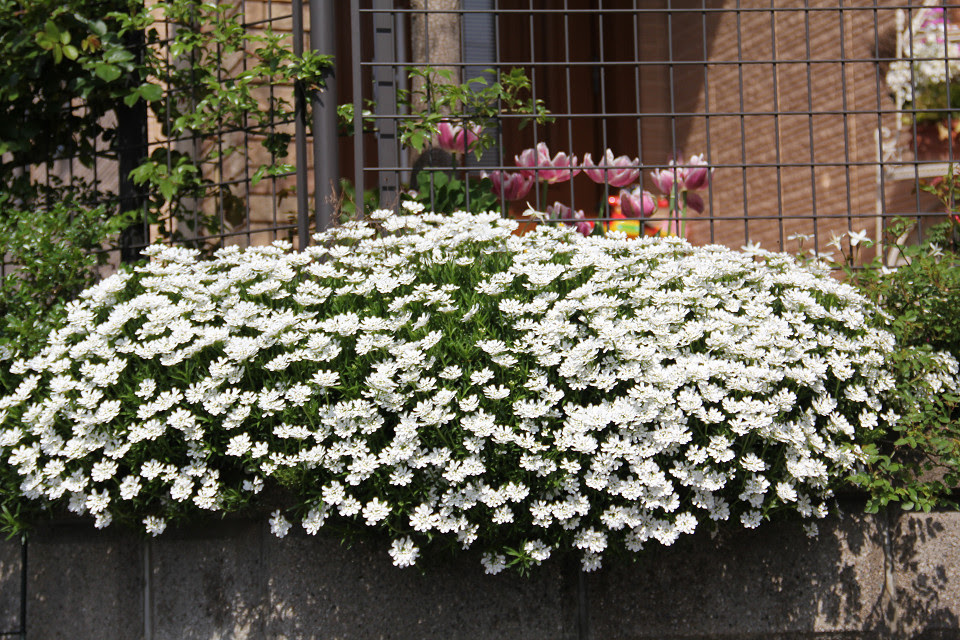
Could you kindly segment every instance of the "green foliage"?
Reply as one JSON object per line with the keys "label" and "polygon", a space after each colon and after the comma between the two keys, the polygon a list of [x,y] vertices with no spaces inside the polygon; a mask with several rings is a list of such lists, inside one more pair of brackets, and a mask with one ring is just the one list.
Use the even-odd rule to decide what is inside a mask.
{"label": "green foliage", "polygon": [[[337,210],[339,214],[338,222],[345,222],[359,219],[357,211],[357,199],[355,186],[350,180],[343,178],[340,181],[340,190],[342,197]],[[361,212],[369,212],[379,208],[380,204],[379,199],[379,191],[376,189],[366,189],[363,193],[361,207]]]}
{"label": "green foliage", "polygon": [[[269,30],[251,31],[243,26],[244,17],[236,4],[172,0],[147,7],[142,0],[31,0],[0,0],[0,153],[9,154],[0,168],[0,186],[28,203],[36,201],[39,188],[19,168],[53,163],[57,158],[72,158],[90,167],[99,155],[116,158],[120,151],[117,119],[108,116],[145,105],[153,112],[168,138],[192,141],[193,153],[159,150],[142,159],[131,177],[145,192],[147,217],[165,236],[176,239],[221,231],[235,207],[227,207],[226,216],[198,214],[196,200],[212,196],[229,205],[237,197],[221,190],[219,170],[226,156],[251,153],[247,141],[259,141],[269,154],[268,162],[252,168],[256,180],[290,171],[285,160],[291,135],[275,129],[275,124],[289,121],[294,111],[288,87],[298,81],[309,91],[321,89],[332,58],[308,51],[299,57],[290,52],[289,36]],[[246,131],[244,145],[231,145],[224,133]],[[78,185],[65,184],[61,191],[79,197]]]}
{"label": "green foliage", "polygon": [[958,507],[949,494],[960,482],[960,396],[957,391],[957,362],[960,352],[960,256],[933,241],[945,242],[953,233],[953,224],[949,222],[934,229],[921,244],[906,244],[895,240],[907,236],[912,222],[899,218],[889,228],[886,250],[904,264],[892,270],[875,262],[863,269],[850,271],[851,278],[863,293],[887,313],[878,320],[897,338],[897,349],[887,358],[887,366],[895,380],[895,407],[901,418],[887,431],[866,435],[870,440],[865,450],[870,456],[870,467],[853,477],[854,482],[870,492],[867,511],[873,512],[890,503],[896,503],[904,509],[925,511],[942,506]]}
{"label": "green foliage", "polygon": [[493,185],[489,178],[469,178],[462,180],[445,172],[424,170],[417,175],[416,196],[411,199],[424,205],[426,210],[448,214],[457,211],[466,211],[472,213],[479,213],[500,210],[500,199],[493,193]]}
{"label": "green foliage", "polygon": [[[496,125],[501,114],[518,114],[528,116],[520,121],[521,128],[531,121],[543,124],[553,121],[542,100],[523,97],[531,88],[531,82],[522,68],[513,68],[508,72],[498,72],[492,69],[485,70],[485,74],[494,75],[498,78],[493,84],[479,76],[461,84],[451,83],[452,73],[448,70],[426,66],[408,68],[413,89],[398,91],[399,102],[407,107],[414,116],[399,120],[400,142],[420,153],[437,132],[437,126],[441,121],[451,119],[450,113],[465,114],[455,119],[485,128]],[[496,141],[489,134],[481,134],[472,149],[478,159]]]}
{"label": "green foliage", "polygon": [[[15,354],[29,356],[38,350],[52,327],[62,320],[66,303],[75,298],[78,293],[99,279],[98,268],[106,262],[105,246],[129,221],[129,216],[105,217],[103,207],[90,208],[77,203],[56,202],[44,210],[26,211],[10,207],[7,198],[0,198],[0,250],[6,257],[8,269],[0,282],[0,348],[6,359]],[[0,372],[3,388],[7,388],[9,374],[5,366]]]}

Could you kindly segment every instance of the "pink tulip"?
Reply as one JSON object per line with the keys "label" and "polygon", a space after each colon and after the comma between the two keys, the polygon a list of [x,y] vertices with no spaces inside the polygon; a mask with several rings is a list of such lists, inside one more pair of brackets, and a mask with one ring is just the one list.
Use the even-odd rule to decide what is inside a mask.
{"label": "pink tulip", "polygon": [[440,122],[437,126],[438,131],[436,141],[437,146],[452,153],[464,153],[471,150],[482,132],[482,128],[478,125],[467,125],[466,129],[460,126],[445,120]]}
{"label": "pink tulip", "polygon": [[601,168],[594,164],[590,153],[585,154],[582,165],[584,173],[592,180],[599,184],[609,183],[611,187],[624,187],[634,182],[639,178],[640,172],[639,166],[640,162],[638,158],[631,159],[625,155],[614,158],[612,151],[608,148],[605,153],[604,160]]}
{"label": "pink tulip", "polygon": [[659,169],[652,172],[651,176],[651,180],[655,186],[662,194],[669,195],[672,191],[675,179],[679,178],[679,169],[672,167],[665,169]]}
{"label": "pink tulip", "polygon": [[538,179],[549,184],[568,181],[581,171],[577,166],[578,160],[576,156],[568,157],[566,153],[560,152],[551,159],[549,150],[546,144],[541,142],[536,149],[526,149],[519,156],[515,156],[516,165],[522,168],[520,173],[529,176],[534,176]]}
{"label": "pink tulip", "polygon": [[629,218],[643,218],[648,217],[656,211],[658,206],[657,199],[654,195],[638,186],[631,191],[625,190],[620,190],[620,205],[622,214]]}
{"label": "pink tulip", "polygon": [[595,223],[584,219],[585,217],[583,210],[578,210],[574,211],[569,207],[559,202],[553,204],[546,207],[546,212],[548,219],[564,221],[567,226],[571,226],[584,236],[588,236],[593,230]]}
{"label": "pink tulip", "polygon": [[489,177],[493,185],[493,191],[498,197],[502,197],[506,200],[518,200],[523,198],[529,193],[534,181],[532,177],[518,173],[509,173],[502,171],[496,171],[490,174],[483,172],[481,177]]}
{"label": "pink tulip", "polygon": [[700,190],[706,187],[709,180],[710,170],[702,154],[691,157],[686,166],[681,169],[682,181],[682,190],[693,191]]}
{"label": "pink tulip", "polygon": [[663,193],[669,195],[676,182],[677,192],[701,190],[707,186],[711,171],[702,154],[692,156],[689,162],[684,162],[682,156],[677,162],[671,161],[666,169],[653,171],[651,178],[655,186]]}

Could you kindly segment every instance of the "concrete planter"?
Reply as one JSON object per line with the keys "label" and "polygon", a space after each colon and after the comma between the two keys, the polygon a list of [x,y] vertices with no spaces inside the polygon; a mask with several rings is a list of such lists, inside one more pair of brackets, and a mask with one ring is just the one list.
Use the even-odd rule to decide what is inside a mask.
{"label": "concrete planter", "polygon": [[[111,638],[180,639],[261,638],[292,639],[546,639],[579,637],[577,572],[554,561],[529,577],[485,576],[475,556],[427,559],[422,569],[394,569],[382,545],[365,542],[346,548],[334,539],[295,533],[279,541],[262,522],[238,521],[185,531],[172,531],[147,543],[134,536],[73,525],[50,527],[30,540],[28,570],[28,638],[78,640]],[[754,531],[733,531],[714,537],[705,531],[633,563],[607,567],[585,578],[585,596],[592,639],[739,638],[960,638],[960,513],[866,516],[852,500],[822,524],[819,538],[807,539],[796,523],[767,524]],[[0,632],[18,628],[19,544],[7,541],[0,550]]]}

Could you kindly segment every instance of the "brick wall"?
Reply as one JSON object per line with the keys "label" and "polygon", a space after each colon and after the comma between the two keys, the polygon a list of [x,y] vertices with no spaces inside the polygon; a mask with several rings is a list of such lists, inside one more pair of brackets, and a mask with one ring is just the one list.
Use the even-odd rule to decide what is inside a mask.
{"label": "brick wall", "polygon": [[[678,73],[687,87],[698,87],[692,110],[705,115],[692,118],[681,147],[690,152],[709,150],[710,161],[717,165],[707,215],[714,220],[691,225],[691,240],[738,246],[749,240],[769,249],[795,250],[798,244],[788,238],[797,233],[814,234],[821,250],[834,233],[865,229],[874,237],[878,230],[878,213],[916,212],[932,205],[926,197],[917,199],[914,182],[885,179],[881,190],[878,164],[877,133],[881,128],[897,131],[894,105],[883,87],[881,71],[875,61],[875,35],[895,24],[895,13],[888,3],[875,10],[863,2],[841,10],[836,2],[817,0],[809,4],[810,11],[755,11],[684,14],[674,22],[673,41],[690,47],[689,59],[702,55],[705,30],[707,64],[688,67]],[[733,9],[735,1],[710,4],[713,8]],[[899,146],[905,149],[908,141],[902,135]],[[744,3],[743,8],[752,9],[756,3]],[[909,150],[901,158],[912,161]]]}

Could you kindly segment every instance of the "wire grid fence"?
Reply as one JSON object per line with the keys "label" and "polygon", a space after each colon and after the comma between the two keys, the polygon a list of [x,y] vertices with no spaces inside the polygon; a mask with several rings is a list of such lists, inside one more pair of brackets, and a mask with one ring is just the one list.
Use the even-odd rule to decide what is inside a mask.
{"label": "wire grid fence", "polygon": [[[144,221],[139,235],[145,245],[158,238],[211,247],[226,244],[262,244],[281,238],[292,238],[295,233],[297,210],[294,182],[295,169],[276,171],[263,178],[253,178],[257,168],[264,165],[275,166],[293,157],[292,143],[286,145],[286,156],[264,149],[265,138],[280,136],[291,139],[295,136],[297,114],[270,119],[266,126],[246,114],[238,121],[222,124],[218,130],[201,135],[195,133],[174,137],[165,135],[177,114],[191,108],[191,84],[179,86],[168,79],[162,109],[147,114],[145,135],[141,143],[146,155],[153,157],[159,153],[170,171],[180,155],[199,161],[203,186],[196,196],[177,202],[177,210],[168,209],[158,225]],[[229,3],[247,35],[258,36],[271,31],[285,36],[289,47],[301,50],[304,37],[301,3],[270,0],[233,0]],[[233,82],[250,68],[253,51],[259,44],[253,41],[239,51],[225,52],[219,47],[206,53],[214,63],[218,83],[222,85]],[[273,109],[278,102],[293,104],[296,100],[294,87],[264,83],[259,99],[264,111]],[[168,69],[176,69],[179,61],[172,59],[168,46],[178,26],[164,21],[159,46]]]}
{"label": "wire grid fence", "polygon": [[[548,2],[536,0],[420,0],[405,4],[375,0],[367,4],[352,1],[352,32],[375,40],[374,55],[353,59],[352,75],[375,89],[369,95],[354,87],[354,102],[372,97],[378,131],[375,154],[356,141],[354,182],[378,187],[382,203],[393,204],[410,183],[410,168],[418,156],[397,142],[397,124],[422,115],[403,111],[389,95],[405,81],[409,66],[426,65],[454,70],[454,81],[464,82],[492,68],[495,78],[517,66],[531,78],[531,93],[553,113],[554,122],[520,127],[521,116],[501,112],[495,147],[478,162],[468,155],[460,160],[459,177],[478,179],[480,170],[514,172],[521,151],[546,143],[550,157],[561,151],[582,161],[587,152],[601,169],[606,148],[642,171],[638,186],[660,196],[652,177],[656,169],[681,174],[695,156],[703,159],[713,172],[702,192],[703,212],[687,209],[682,225],[664,197],[644,222],[619,221],[621,188],[594,182],[584,173],[549,184],[551,161],[538,160],[537,180],[528,195],[516,201],[500,200],[504,212],[520,218],[529,205],[541,212],[556,201],[601,224],[648,234],[682,234],[696,244],[717,243],[737,247],[753,243],[772,250],[825,249],[835,235],[856,231],[878,241],[895,216],[913,219],[915,232],[944,219],[944,207],[922,188],[926,181],[944,175],[960,147],[954,146],[956,118],[948,102],[922,107],[895,97],[887,72],[908,57],[907,84],[919,93],[930,89],[924,72],[940,78],[939,90],[951,97],[960,53],[953,45],[960,26],[960,5],[929,6],[833,1],[793,3],[714,1],[568,0]],[[453,125],[469,126],[473,113],[449,113]],[[925,38],[946,41],[948,46],[920,47]]]}
{"label": "wire grid fence", "polygon": [[[262,112],[273,114],[277,104],[284,103],[283,117],[254,118],[252,113],[219,124],[215,131],[191,131],[176,135],[171,133],[173,120],[195,108],[201,80],[182,76],[198,56],[209,62],[219,85],[233,83],[250,68],[255,48],[262,45],[255,38],[270,33],[279,34],[290,48],[302,50],[306,36],[303,22],[304,8],[299,0],[233,0],[219,4],[229,5],[228,14],[236,17],[245,35],[253,37],[239,51],[226,51],[220,45],[176,58],[171,53],[170,43],[184,25],[162,19],[153,25],[159,38],[146,45],[143,33],[130,39],[129,50],[140,58],[148,47],[164,60],[164,76],[148,79],[163,87],[163,98],[148,105],[142,100],[129,107],[117,99],[115,107],[99,115],[100,126],[109,133],[92,141],[94,162],[84,162],[80,157],[56,156],[44,163],[20,168],[35,183],[53,189],[73,185],[94,197],[86,197],[88,204],[103,204],[109,212],[141,211],[140,219],[121,234],[120,248],[113,262],[138,259],[141,250],[157,239],[210,249],[227,244],[259,244],[296,237],[298,208],[295,166],[303,163],[295,162],[295,137],[306,138],[305,127],[296,127],[306,110],[302,92],[293,86],[265,82],[254,91]],[[175,172],[179,158],[187,158],[199,168],[192,187],[163,202],[156,189],[135,181],[130,173],[147,158],[156,159],[169,176]],[[64,107],[68,112],[87,113],[90,108],[79,99]],[[289,141],[266,150],[264,141],[268,139]],[[273,168],[266,176],[254,176],[257,168],[267,165]]]}
{"label": "wire grid fence", "polygon": [[[399,125],[424,115],[406,107],[396,92],[410,89],[409,67],[427,65],[453,70],[454,83],[482,76],[492,81],[511,68],[521,68],[531,79],[530,93],[552,112],[554,122],[520,127],[524,117],[500,111],[497,125],[488,129],[497,142],[479,161],[466,155],[456,171],[468,184],[483,172],[516,171],[515,157],[541,143],[579,158],[589,153],[602,170],[606,148],[642,172],[637,185],[654,192],[653,170],[681,170],[692,157],[701,156],[713,172],[702,194],[704,211],[691,213],[681,229],[661,204],[645,219],[623,223],[620,188],[594,182],[583,174],[553,183],[537,179],[523,200],[499,199],[504,215],[523,217],[526,210],[561,202],[597,224],[643,234],[681,233],[695,243],[758,244],[770,249],[824,249],[835,234],[864,230],[878,240],[893,217],[910,217],[918,231],[945,218],[943,205],[922,190],[924,182],[944,175],[959,152],[954,92],[958,92],[960,5],[939,4],[931,6],[835,1],[792,3],[691,0],[352,0],[348,3],[292,0],[238,0],[245,30],[289,32],[292,47],[306,46],[305,9],[309,9],[311,32],[334,26],[339,74],[324,96],[313,96],[313,127],[307,125],[306,95],[292,87],[279,89],[298,104],[293,118],[271,121],[266,131],[243,123],[208,136],[166,137],[177,88],[171,88],[160,111],[118,108],[102,115],[104,126],[118,130],[113,141],[96,140],[96,161],[88,167],[67,156],[21,170],[48,186],[81,179],[89,182],[105,204],[118,209],[141,209],[146,195],[128,176],[142,158],[161,150],[172,169],[175,153],[214,158],[204,166],[205,191],[184,209],[165,220],[166,230],[145,220],[126,231],[120,257],[132,259],[151,241],[164,236],[186,242],[254,244],[295,237],[302,247],[310,231],[329,223],[326,176],[350,177],[358,194],[372,188],[382,205],[395,206],[409,186],[417,155],[400,144]],[[289,134],[296,169],[254,181],[252,166],[277,159],[258,157],[252,150],[265,134]],[[354,104],[354,131],[363,131],[363,108],[373,109],[374,130],[338,140],[327,117],[338,93]],[[26,634],[26,549],[23,545],[19,628],[0,635]],[[248,68],[243,54],[222,61],[221,83]],[[936,78],[945,102],[919,105],[929,75]],[[469,125],[474,113],[447,114],[455,125]],[[900,64],[900,95],[893,89],[889,73]],[[542,162],[532,169],[538,179],[554,168]],[[199,223],[203,215],[216,221],[216,233]],[[265,102],[278,98],[270,87]],[[314,153],[308,157],[308,132]]]}
{"label": "wire grid fence", "polygon": [[[467,154],[453,173],[468,183],[485,172],[515,172],[515,157],[539,144],[582,160],[587,152],[602,170],[607,148],[642,172],[634,185],[660,196],[652,179],[654,170],[682,170],[693,157],[703,158],[713,173],[702,192],[703,212],[689,210],[681,226],[663,198],[644,221],[622,220],[621,187],[595,183],[584,173],[551,184],[543,179],[551,167],[540,163],[531,192],[519,200],[500,199],[504,215],[522,217],[528,206],[540,211],[557,202],[608,228],[646,234],[682,234],[696,244],[718,243],[736,247],[756,242],[769,249],[825,249],[833,235],[857,230],[879,240],[892,217],[907,216],[919,231],[944,218],[944,207],[922,189],[924,182],[945,174],[957,151],[957,118],[949,103],[917,106],[892,89],[887,72],[908,58],[905,90],[927,91],[926,73],[940,77],[939,91],[954,95],[960,55],[955,45],[960,24],[960,5],[938,4],[939,23],[922,20],[931,6],[832,1],[795,3],[689,0],[368,0],[232,0],[246,30],[288,33],[293,48],[319,44],[307,32],[332,31],[338,72],[321,95],[299,95],[294,87],[270,88],[265,103],[280,97],[298,104],[295,117],[271,122],[266,130],[244,123],[205,136],[165,137],[179,89],[170,85],[164,108],[136,113],[120,108],[102,117],[120,133],[110,144],[98,140],[97,162],[88,168],[67,157],[28,170],[40,181],[88,179],[107,202],[125,209],[139,208],[149,195],[129,180],[129,171],[145,156],[164,153],[170,170],[178,154],[210,158],[203,165],[204,190],[159,225],[145,221],[125,233],[123,255],[130,260],[149,242],[166,237],[193,244],[260,244],[284,237],[308,243],[310,233],[336,217],[329,204],[342,175],[360,192],[373,188],[383,206],[395,206],[410,184],[419,154],[401,144],[399,129],[425,115],[397,95],[412,88],[409,68],[427,66],[449,69],[454,83],[482,77],[491,82],[517,67],[531,79],[529,95],[551,110],[553,123],[523,125],[525,117],[502,110],[488,132],[497,142],[478,160]],[[259,141],[276,132],[290,136],[289,161],[297,168],[256,181],[253,168],[278,159],[263,157]],[[338,97],[354,105],[353,131],[363,131],[363,109],[372,109],[373,131],[339,138],[329,118]],[[219,59],[224,84],[248,67],[242,51]],[[468,126],[475,113],[450,113],[451,123]],[[947,46],[920,46],[938,34]],[[312,102],[314,120],[307,122],[307,102]]]}

